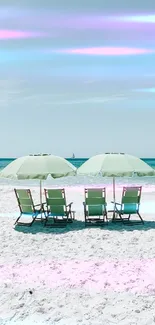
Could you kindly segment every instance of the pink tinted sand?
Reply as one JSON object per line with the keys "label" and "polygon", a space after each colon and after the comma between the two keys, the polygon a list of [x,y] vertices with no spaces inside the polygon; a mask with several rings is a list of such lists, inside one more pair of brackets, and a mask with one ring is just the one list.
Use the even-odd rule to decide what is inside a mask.
{"label": "pink tinted sand", "polygon": [[52,261],[48,260],[44,262],[42,260],[38,263],[31,261],[31,263],[25,263],[24,260],[22,265],[12,265],[10,264],[0,265],[0,280],[1,284],[6,282],[9,280],[19,285],[26,284],[34,287],[38,285],[49,288],[62,287],[86,288],[90,287],[95,290],[108,291],[106,290],[121,292],[126,291],[130,291],[133,293],[144,293],[155,292],[155,259],[143,259],[139,260],[133,259],[114,261],[104,260],[87,261],[75,260],[64,260],[58,261],[54,260]]}
{"label": "pink tinted sand", "polygon": [[[81,325],[90,325],[117,324],[122,325],[153,324],[155,305],[155,239],[155,191],[149,192],[144,190],[142,197],[142,206],[148,204],[147,209],[142,211],[142,216],[146,222],[146,226],[124,227],[118,225],[106,226],[102,228],[85,229],[80,222],[84,220],[82,203],[84,194],[83,190],[84,185],[80,187],[66,187],[67,202],[74,202],[73,208],[76,212],[77,222],[63,230],[47,230],[37,224],[27,229],[14,229],[13,225],[18,213],[18,208],[12,186],[1,186],[0,210],[6,213],[1,215],[0,240],[0,322],[4,320],[5,325],[16,324],[22,324],[24,320],[26,324],[53,324],[64,325],[68,324]],[[39,186],[31,189],[36,203],[39,199]],[[109,203],[113,194],[108,186],[107,196]],[[119,201],[122,189],[118,188],[116,194]],[[45,183],[45,187],[51,185]],[[12,215],[16,212],[16,217]],[[146,189],[150,187],[146,185]]]}

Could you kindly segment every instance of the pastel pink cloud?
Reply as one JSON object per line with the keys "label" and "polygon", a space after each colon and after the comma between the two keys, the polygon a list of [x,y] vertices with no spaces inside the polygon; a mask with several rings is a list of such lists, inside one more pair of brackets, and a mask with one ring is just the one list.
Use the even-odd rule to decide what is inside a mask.
{"label": "pastel pink cloud", "polygon": [[43,36],[43,34],[34,32],[26,31],[9,30],[0,30],[0,40],[17,39],[21,39],[32,38],[36,37]]}
{"label": "pastel pink cloud", "polygon": [[90,55],[94,55],[109,56],[132,55],[147,54],[155,52],[153,50],[138,48],[120,47],[92,47],[90,48],[86,48],[68,49],[62,50],[59,52],[71,54]]}

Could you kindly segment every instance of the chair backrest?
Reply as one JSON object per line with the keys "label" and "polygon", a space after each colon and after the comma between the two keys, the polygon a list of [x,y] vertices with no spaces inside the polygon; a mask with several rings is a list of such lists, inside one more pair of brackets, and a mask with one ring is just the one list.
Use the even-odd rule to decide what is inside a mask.
{"label": "chair backrest", "polygon": [[106,188],[100,188],[102,189],[96,188],[97,189],[93,188],[95,189],[85,189],[85,204],[89,215],[92,216],[102,215],[106,210]]}
{"label": "chair backrest", "polygon": [[48,210],[49,211],[54,214],[61,215],[65,215],[66,211],[66,201],[65,190],[63,189],[44,189],[45,193],[46,202]]}
{"label": "chair backrest", "polygon": [[142,187],[140,186],[136,187],[123,187],[122,198],[122,208],[124,211],[128,211],[133,213],[139,210],[139,208],[141,196]]}
{"label": "chair backrest", "polygon": [[34,213],[35,209],[31,193],[32,192],[28,189],[14,189],[15,193],[18,203],[19,208],[21,212],[21,213],[25,213],[30,214]]}

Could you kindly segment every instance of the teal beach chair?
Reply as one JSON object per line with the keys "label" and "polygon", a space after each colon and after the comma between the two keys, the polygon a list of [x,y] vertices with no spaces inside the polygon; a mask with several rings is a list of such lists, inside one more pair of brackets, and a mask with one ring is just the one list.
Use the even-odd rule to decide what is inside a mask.
{"label": "teal beach chair", "polygon": [[72,202],[68,204],[66,203],[66,199],[65,190],[63,189],[44,189],[46,202],[46,217],[45,226],[55,227],[57,226],[59,227],[68,225],[66,224],[68,223],[72,223],[74,218],[74,214],[75,212],[71,209],[73,202]]}
{"label": "teal beach chair", "polygon": [[[144,222],[139,212],[141,196],[142,187],[140,186],[138,187],[123,187],[122,198],[121,203],[115,203],[115,208],[114,206],[115,211],[114,216],[112,220],[114,222],[120,221],[124,223],[123,224],[131,225],[138,224],[144,224]],[[138,216],[140,220],[133,220],[132,222],[131,217],[132,215],[136,215]]]}
{"label": "teal beach chair", "polygon": [[84,212],[85,222],[85,226],[96,225],[104,225],[104,224],[107,219],[107,212],[106,208],[107,204],[106,201],[106,189],[104,188],[100,189],[96,188],[98,189],[93,188],[95,189],[85,189],[85,202],[83,202],[84,206]]}
{"label": "teal beach chair", "polygon": [[[20,214],[15,223],[15,225],[26,226],[31,226],[37,218],[37,220],[42,220],[42,216],[42,212],[44,212],[43,205],[41,206],[40,204],[34,205],[33,199],[32,198],[31,191],[28,189],[14,189],[18,204],[20,212]],[[32,217],[32,221],[28,223],[29,222],[20,222],[19,219],[23,216],[21,215],[30,216]],[[41,215],[41,217],[38,218],[38,215]]]}

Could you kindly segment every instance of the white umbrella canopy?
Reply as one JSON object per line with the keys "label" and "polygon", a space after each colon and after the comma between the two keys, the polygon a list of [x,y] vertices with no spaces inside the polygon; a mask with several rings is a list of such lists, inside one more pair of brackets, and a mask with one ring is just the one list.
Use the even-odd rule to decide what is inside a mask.
{"label": "white umbrella canopy", "polygon": [[65,159],[61,157],[52,155],[43,154],[41,155],[31,155],[18,158],[5,167],[0,173],[0,178],[18,179],[21,180],[39,179],[40,181],[40,203],[42,203],[42,195],[41,182],[42,180],[46,180],[49,175],[54,178],[58,178],[68,176],[72,176],[76,174],[76,168],[70,163]]}
{"label": "white umbrella canopy", "polygon": [[108,154],[103,154],[97,155],[92,157],[88,160],[81,166],[78,168],[77,173],[79,175],[95,175],[93,176],[101,175],[107,177],[121,177],[125,176],[130,177],[134,174],[138,176],[155,176],[155,172],[153,168],[152,168],[147,164],[139,158],[134,156],[122,153],[117,154],[115,153],[106,153]]}
{"label": "white umbrella canopy", "polygon": [[91,175],[95,176],[99,175],[105,177],[113,177],[113,186],[114,202],[115,200],[115,177],[125,177],[123,176],[130,177],[135,175],[140,176],[155,176],[155,170],[139,158],[134,156],[122,153],[107,153],[98,155],[92,157],[88,160],[81,166],[79,167],[77,171],[77,175]]}
{"label": "white umbrella canopy", "polygon": [[31,156],[26,156],[18,158],[5,167],[0,173],[0,177],[12,179],[20,179],[18,180],[27,179],[35,179],[46,180],[49,175],[50,175],[54,178],[58,178],[62,177],[75,175],[76,171],[76,168],[70,163],[65,159],[61,157],[52,155],[29,155]]}

